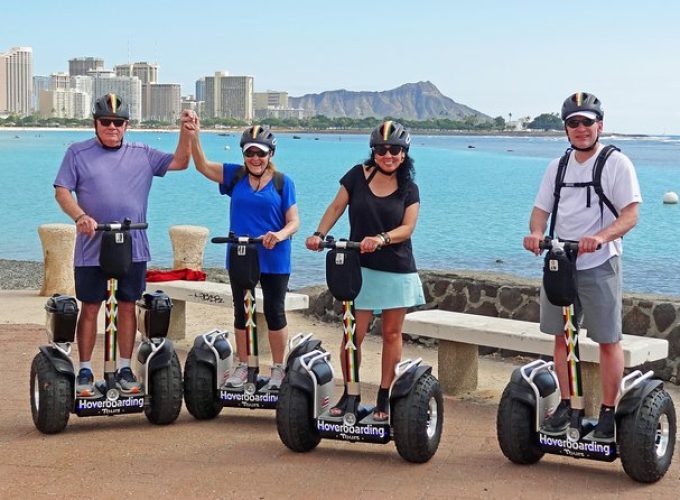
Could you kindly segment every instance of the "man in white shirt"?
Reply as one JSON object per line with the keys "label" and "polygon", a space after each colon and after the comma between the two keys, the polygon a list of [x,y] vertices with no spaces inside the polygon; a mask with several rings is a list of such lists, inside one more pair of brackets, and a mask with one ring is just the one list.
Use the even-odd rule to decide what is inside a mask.
{"label": "man in white shirt", "polygon": [[[600,345],[600,370],[602,382],[602,407],[594,436],[599,439],[614,438],[614,408],[623,371],[623,353],[620,343],[622,332],[622,271],[620,261],[622,250],[621,238],[636,225],[642,200],[636,174],[632,162],[618,151],[613,151],[604,164],[601,179],[602,190],[609,204],[597,195],[592,184],[595,162],[603,147],[599,140],[603,127],[603,112],[600,101],[593,94],[578,92],[568,97],[563,103],[561,116],[565,123],[565,132],[573,150],[566,165],[556,213],[554,215],[556,178],[560,158],[551,161],[543,178],[530,218],[530,234],[524,238],[524,248],[539,255],[539,242],[543,240],[550,215],[555,219],[555,237],[561,240],[578,241],[579,250],[576,262],[580,310],[589,337]],[[550,430],[559,430],[567,427],[571,413],[564,325],[561,308],[550,303],[543,288],[541,294],[541,331],[555,336],[554,363],[560,386],[562,400],[556,411],[545,423]]]}

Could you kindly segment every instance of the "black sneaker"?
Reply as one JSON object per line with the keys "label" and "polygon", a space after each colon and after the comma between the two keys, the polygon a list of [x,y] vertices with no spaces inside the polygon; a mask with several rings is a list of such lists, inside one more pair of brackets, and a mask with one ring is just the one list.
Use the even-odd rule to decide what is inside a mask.
{"label": "black sneaker", "polygon": [[116,373],[116,382],[122,393],[127,394],[137,394],[141,392],[142,386],[137,380],[132,371],[130,367],[125,367],[120,369]]}
{"label": "black sneaker", "polygon": [[599,416],[598,422],[593,433],[593,437],[600,440],[613,439],[615,434],[615,412],[613,408],[601,408]]}
{"label": "black sneaker", "polygon": [[553,414],[543,421],[543,430],[549,432],[553,432],[555,433],[565,431],[569,425],[571,414],[571,409],[570,404],[563,401],[561,401]]}
{"label": "black sneaker", "polygon": [[93,374],[91,370],[87,368],[81,368],[78,373],[76,385],[76,395],[80,397],[92,397],[95,393],[94,378]]}

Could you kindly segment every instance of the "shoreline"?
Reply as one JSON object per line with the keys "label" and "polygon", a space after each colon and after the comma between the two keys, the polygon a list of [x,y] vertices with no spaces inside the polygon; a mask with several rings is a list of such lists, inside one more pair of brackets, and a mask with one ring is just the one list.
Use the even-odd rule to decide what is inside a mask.
{"label": "shoreline", "polygon": [[[0,258],[0,290],[17,290],[40,289],[42,284],[44,265],[42,261],[29,261]],[[418,270],[422,273],[436,273],[443,276],[451,275],[496,281],[510,281],[516,283],[524,283],[528,285],[537,285],[541,278],[533,278],[505,272],[469,269],[423,269]],[[624,290],[624,295],[632,295],[651,300],[667,300],[680,301],[680,295],[641,292],[633,290]],[[202,269],[207,274],[207,281],[228,283],[228,273],[223,267],[206,267]],[[290,291],[326,286],[324,282],[319,282],[302,285]],[[168,267],[160,267],[154,264],[149,266],[149,269],[171,269]]]}
{"label": "shoreline", "polygon": [[[564,131],[502,130],[464,130],[417,129],[409,131],[415,136],[424,136],[441,135],[445,136],[500,137],[564,137]],[[280,128],[276,127],[271,129],[278,133],[292,134],[355,135],[363,135],[370,133],[371,129],[320,129]],[[70,132],[91,131],[93,127],[10,127],[0,126],[0,131],[17,132]],[[128,131],[133,132],[156,133],[175,133],[179,132],[179,127],[165,128],[143,128],[129,127]],[[202,133],[221,134],[239,134],[243,131],[242,127],[231,127],[227,128],[211,128],[201,129]],[[612,136],[634,138],[665,137],[672,137],[673,135],[630,134],[614,132],[606,132],[602,137],[608,137]]]}

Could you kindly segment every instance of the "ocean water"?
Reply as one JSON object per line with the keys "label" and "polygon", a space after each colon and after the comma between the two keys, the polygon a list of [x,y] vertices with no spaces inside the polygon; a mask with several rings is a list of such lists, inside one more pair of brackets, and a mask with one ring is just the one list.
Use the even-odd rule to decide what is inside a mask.
{"label": "ocean water", "polygon": [[[568,143],[561,137],[417,136],[413,138],[411,154],[415,161],[416,178],[421,194],[421,211],[413,240],[417,264],[420,269],[460,269],[493,271],[539,278],[543,261],[522,249],[522,244],[535,194],[548,161],[562,154]],[[680,205],[662,205],[663,194],[668,191],[680,192],[680,137],[629,138],[604,136],[603,142],[616,144],[634,161],[644,197],[639,225],[624,238],[624,275],[626,291],[680,295],[680,262],[676,250],[680,241]],[[43,223],[70,222],[54,201],[53,181],[68,144],[92,137],[90,131],[20,131],[0,129],[0,187],[2,194],[0,259],[43,260],[37,227]],[[304,249],[304,238],[315,230],[320,217],[339,187],[338,181],[349,168],[368,157],[368,136],[331,134],[280,134],[275,164],[295,181],[302,227],[293,242],[293,271],[291,287],[324,282],[324,256]],[[151,192],[148,217],[153,266],[171,266],[172,251],[168,235],[170,225],[191,224],[209,227],[211,236],[224,235],[228,229],[228,197],[219,195],[216,184],[202,177],[191,164],[186,172],[169,172],[165,178],[156,178]],[[239,132],[226,135],[203,133],[202,140],[207,156],[213,161],[241,162],[238,146]],[[164,151],[174,151],[178,133],[128,131],[127,140],[145,142]],[[224,247],[207,243],[205,265],[213,268],[224,264]],[[346,237],[349,230],[345,214],[331,233],[337,238]]]}

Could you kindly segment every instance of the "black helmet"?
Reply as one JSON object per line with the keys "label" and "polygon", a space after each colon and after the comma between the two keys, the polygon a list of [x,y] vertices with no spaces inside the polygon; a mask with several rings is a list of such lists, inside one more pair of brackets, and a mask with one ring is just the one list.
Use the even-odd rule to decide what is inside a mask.
{"label": "black helmet", "polygon": [[276,139],[272,132],[268,129],[266,129],[259,125],[254,125],[243,132],[240,141],[240,147],[243,149],[246,144],[257,144],[266,146],[274,153],[276,146]]}
{"label": "black helmet", "polygon": [[593,113],[597,116],[599,120],[603,120],[604,113],[602,109],[600,100],[592,94],[581,92],[577,92],[568,97],[564,102],[562,106],[561,115],[562,120],[566,120],[568,116],[578,112],[588,112]]}
{"label": "black helmet", "polygon": [[94,118],[107,117],[122,118],[126,120],[130,120],[130,114],[128,106],[118,95],[111,93],[109,93],[97,99],[94,104],[93,115]]}
{"label": "black helmet", "polygon": [[394,145],[403,147],[407,151],[410,145],[410,135],[400,123],[388,120],[387,120],[372,131],[370,138],[370,147],[372,148],[379,145]]}

